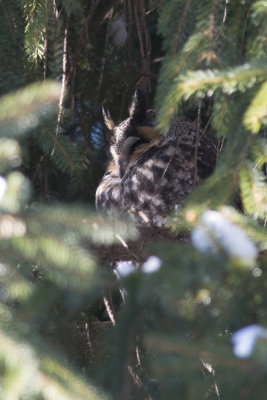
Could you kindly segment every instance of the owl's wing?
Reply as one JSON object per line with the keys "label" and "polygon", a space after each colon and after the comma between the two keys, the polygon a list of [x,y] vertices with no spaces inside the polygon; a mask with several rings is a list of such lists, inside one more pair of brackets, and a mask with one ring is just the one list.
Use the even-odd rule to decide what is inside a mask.
{"label": "owl's wing", "polygon": [[199,183],[200,179],[209,176],[215,167],[216,163],[216,148],[208,136],[204,134],[202,130],[197,131],[196,124],[183,120],[179,120],[176,124],[174,129],[170,129],[168,135],[162,139],[159,143],[141,155],[127,171],[122,180],[122,208],[130,213],[134,214],[140,222],[148,224],[163,225],[167,216],[175,209],[194,188]]}

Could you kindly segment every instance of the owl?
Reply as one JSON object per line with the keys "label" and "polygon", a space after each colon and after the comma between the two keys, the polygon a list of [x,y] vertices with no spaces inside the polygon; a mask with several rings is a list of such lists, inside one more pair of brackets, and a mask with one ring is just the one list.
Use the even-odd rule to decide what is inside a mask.
{"label": "owl", "polygon": [[156,112],[148,108],[146,96],[139,88],[135,93],[132,103],[129,109],[129,117],[116,126],[109,114],[103,111],[105,123],[111,133],[108,164],[107,169],[96,191],[96,206],[98,210],[103,210],[109,214],[121,213],[130,215],[137,221],[145,225],[162,226],[171,212],[176,209],[202,179],[207,178],[215,168],[217,156],[217,149],[212,141],[198,125],[183,118],[174,118],[167,135],[162,135],[155,127]]}

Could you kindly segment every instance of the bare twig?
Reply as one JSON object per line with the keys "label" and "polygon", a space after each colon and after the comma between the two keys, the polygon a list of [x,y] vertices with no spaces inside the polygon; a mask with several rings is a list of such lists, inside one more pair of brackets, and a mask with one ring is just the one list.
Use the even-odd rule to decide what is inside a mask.
{"label": "bare twig", "polygon": [[103,296],[103,299],[106,310],[111,321],[113,326],[117,325],[116,324],[114,313],[112,309],[112,305],[111,304],[106,296]]}
{"label": "bare twig", "polygon": [[225,139],[225,136],[223,136],[220,145],[219,143],[217,147],[218,149],[217,155],[217,159],[218,161],[221,152],[223,148]]}
{"label": "bare twig", "polygon": [[220,27],[217,35],[215,39],[217,41],[222,32],[224,25],[226,21],[227,15],[227,6],[229,2],[229,0],[225,0],[225,5],[223,17],[221,27]]}
{"label": "bare twig", "polygon": [[[185,7],[181,16],[179,22],[175,35],[172,46],[171,51],[176,54],[177,50],[177,46],[180,40],[180,35],[183,27],[186,21],[186,16],[189,10],[191,3],[192,0],[188,0],[186,3]],[[174,5],[176,8],[175,2]]]}
{"label": "bare twig", "polygon": [[108,18],[105,40],[104,51],[101,61],[101,68],[99,80],[97,88],[97,98],[99,95],[103,80],[105,67],[106,62],[107,50],[109,35],[110,24],[113,13],[113,9],[112,7],[108,14],[107,18]]}
{"label": "bare twig", "polygon": [[72,112],[74,112],[75,102],[75,98],[74,94],[75,90],[75,85],[77,69],[77,63],[81,49],[81,44],[83,41],[86,31],[87,33],[88,26],[100,1],[101,0],[96,0],[91,2],[91,6],[88,14],[84,21],[83,26],[82,30],[81,28],[81,33],[77,41],[77,43],[75,49],[75,53],[73,59],[72,65],[70,70],[71,82],[71,106]]}
{"label": "bare twig", "polygon": [[40,127],[49,135],[52,141],[54,141],[54,147],[53,151],[57,146],[59,149],[59,150],[64,156],[69,165],[70,165],[71,169],[74,169],[75,167],[75,166],[72,160],[64,148],[59,141],[58,141],[56,136],[51,132],[47,126],[42,123],[40,123]]}
{"label": "bare twig", "polygon": [[201,137],[205,134],[206,134],[207,130],[210,125],[211,122],[213,118],[213,115],[211,114],[203,130],[203,134],[202,132]]}
{"label": "bare twig", "polygon": [[72,114],[74,114],[75,104],[75,81],[77,69],[76,62],[76,60],[73,61],[72,72],[72,77],[70,85],[71,106],[71,110]]}
{"label": "bare twig", "polygon": [[43,75],[43,77],[45,80],[47,76],[48,58],[48,0],[46,0],[46,22],[45,39],[44,57]]}
{"label": "bare twig", "polygon": [[16,32],[14,24],[12,24],[11,20],[8,14],[5,6],[3,0],[0,0],[0,3],[2,7],[4,16],[8,24],[11,37],[11,39],[13,43],[14,47],[18,53],[19,47],[19,45],[17,40],[16,33],[14,32]]}
{"label": "bare twig", "polygon": [[[131,36],[132,28],[133,28],[132,24],[129,24],[128,33],[128,55],[129,59],[131,59],[132,49],[132,43]],[[133,21],[133,12],[131,2],[131,0],[128,0],[127,4],[128,6],[128,14],[126,14],[130,17],[128,17],[129,21]]]}
{"label": "bare twig", "polygon": [[197,125],[196,139],[195,148],[194,161],[195,165],[194,176],[194,185],[195,187],[198,183],[197,181],[198,175],[198,169],[197,165],[198,157],[199,137],[200,128],[201,110],[201,102],[199,102],[198,108]]}
{"label": "bare twig", "polygon": [[141,56],[142,64],[142,77],[144,89],[149,91],[151,90],[150,73],[150,64],[151,44],[150,37],[147,28],[145,17],[145,11],[144,0],[139,0],[134,2],[134,12],[136,21],[137,31],[139,42]]}
{"label": "bare twig", "polygon": [[142,57],[142,62],[145,58],[145,54],[143,41],[141,29],[140,20],[138,13],[138,10],[139,0],[138,0],[134,2],[134,10],[136,22],[137,28],[137,32],[139,41],[141,57]]}
{"label": "bare twig", "polygon": [[41,157],[38,164],[37,165],[35,170],[32,176],[32,177],[31,181],[34,182],[37,176],[41,166],[41,162],[42,163],[44,159],[44,155],[42,156]]}
{"label": "bare twig", "polygon": [[53,0],[53,4],[54,14],[56,18],[56,20],[58,20],[60,16],[61,11],[58,11],[57,4],[56,5],[56,0]]}
{"label": "bare twig", "polygon": [[54,14],[53,14],[55,18],[54,24],[54,28],[53,37],[51,41],[51,52],[53,55],[54,51],[54,47],[56,39],[57,34],[58,24],[62,11],[62,9],[61,9],[58,11],[57,7],[56,2],[57,1],[53,0],[53,8]]}
{"label": "bare twig", "polygon": [[[136,23],[136,19],[130,18],[129,22],[125,25],[129,26],[133,24]],[[150,15],[152,12],[156,10],[156,8],[154,8],[152,9],[147,11],[143,14],[146,16]],[[140,20],[142,17],[139,17]]]}
{"label": "bare twig", "polygon": [[90,332],[88,323],[86,322],[84,326],[85,326],[86,339],[89,350],[92,351],[92,343],[90,337]]}
{"label": "bare twig", "polygon": [[47,200],[48,196],[48,163],[47,156],[45,153],[44,158],[44,199]]}
{"label": "bare twig", "polygon": [[[57,122],[56,132],[56,136],[58,136],[61,121],[63,112],[63,108],[67,83],[67,61],[68,41],[69,22],[69,18],[68,18],[65,29],[64,34],[63,54],[62,71],[62,81],[60,97],[59,102],[59,108]],[[51,157],[53,157],[55,147],[54,147],[51,153]]]}

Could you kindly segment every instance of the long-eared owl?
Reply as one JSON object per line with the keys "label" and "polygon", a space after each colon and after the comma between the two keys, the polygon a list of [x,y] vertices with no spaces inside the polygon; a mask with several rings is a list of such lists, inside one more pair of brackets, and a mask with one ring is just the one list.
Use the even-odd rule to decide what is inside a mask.
{"label": "long-eared owl", "polygon": [[154,127],[155,123],[155,111],[148,109],[145,95],[139,88],[135,93],[134,98],[129,110],[129,118],[125,120],[116,126],[110,116],[104,112],[105,124],[111,132],[110,157],[107,169],[96,191],[96,208],[105,211],[109,214],[116,212],[132,214],[137,221],[146,224],[159,226],[164,224],[166,218],[183,200],[194,188],[200,180],[209,176],[215,168],[217,151],[213,142],[197,124],[190,122],[183,118],[175,118],[166,136],[161,135]]}

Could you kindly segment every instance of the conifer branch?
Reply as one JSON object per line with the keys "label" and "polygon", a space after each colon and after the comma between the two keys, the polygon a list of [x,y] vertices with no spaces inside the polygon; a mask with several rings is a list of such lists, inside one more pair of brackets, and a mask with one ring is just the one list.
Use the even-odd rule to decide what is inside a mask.
{"label": "conifer branch", "polygon": [[51,153],[50,155],[52,155],[52,152],[54,153],[57,148],[59,149],[60,153],[62,153],[62,154],[68,163],[72,170],[74,170],[75,166],[72,160],[65,149],[61,144],[58,139],[57,135],[54,135],[50,130],[45,124],[41,123],[40,125],[42,128],[50,138],[53,144],[54,144],[53,149]]}
{"label": "conifer branch", "polygon": [[180,41],[181,40],[180,35],[184,26],[184,25],[186,22],[187,13],[190,11],[190,8],[192,0],[187,0],[184,8],[178,25],[177,30],[174,36],[172,46],[170,50],[171,53],[175,54],[177,50],[178,44]]}
{"label": "conifer branch", "polygon": [[266,125],[267,109],[267,82],[264,82],[258,92],[253,99],[250,105],[245,114],[244,119],[244,125],[254,133],[258,133],[262,125]]}

